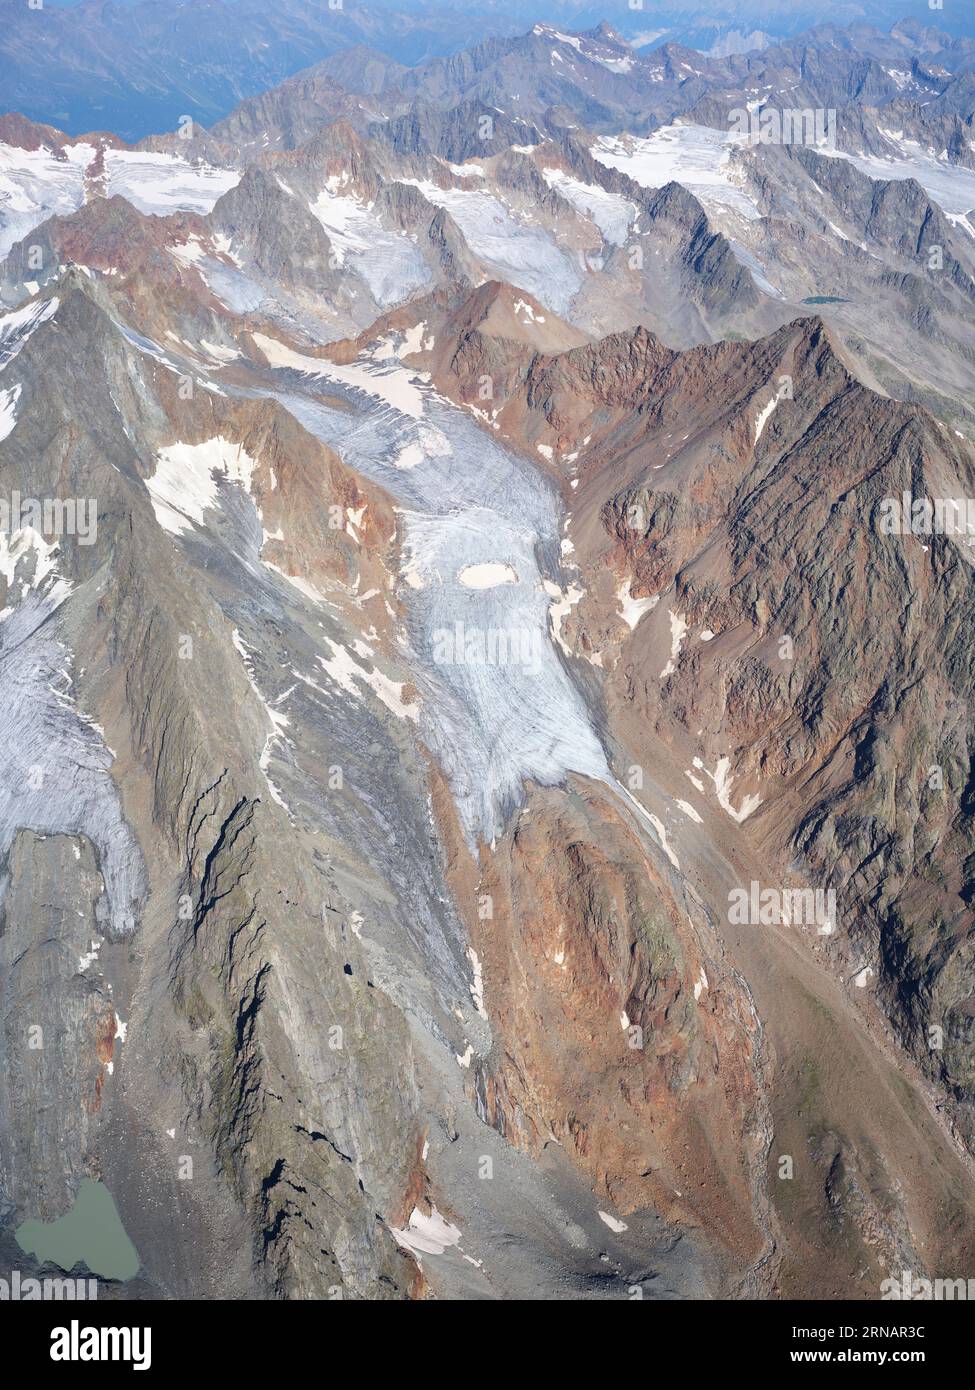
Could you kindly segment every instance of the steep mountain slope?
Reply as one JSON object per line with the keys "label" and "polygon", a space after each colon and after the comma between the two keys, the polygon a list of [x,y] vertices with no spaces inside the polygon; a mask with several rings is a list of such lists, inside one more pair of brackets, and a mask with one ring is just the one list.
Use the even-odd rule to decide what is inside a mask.
{"label": "steep mountain slope", "polygon": [[[370,138],[342,121],[329,125],[297,150],[262,157],[240,169],[189,162],[179,154],[131,155],[84,143],[70,200],[61,194],[60,162],[23,201],[23,211],[7,232],[10,243],[0,293],[12,304],[71,262],[125,276],[140,296],[173,280],[177,270],[154,254],[151,267],[142,256],[149,244],[178,262],[180,279],[204,280],[214,304],[234,313],[261,312],[326,339],[358,334],[390,306],[440,287],[454,294],[500,276],[591,333],[644,319],[679,345],[711,338],[729,324],[758,331],[781,321],[781,307],[764,296],[694,197],[674,183],[652,192],[593,159],[577,139],[509,146],[510,133],[496,131],[494,155],[482,149],[470,111],[460,119],[478,154],[459,163],[433,152],[428,139],[404,140],[400,129]],[[151,337],[164,330],[144,313],[133,322]],[[154,216],[122,234],[135,209]]]}
{"label": "steep mountain slope", "polygon": [[[718,799],[762,851],[836,889],[847,928],[823,944],[854,973],[876,976],[883,1006],[926,1072],[950,1084],[961,1134],[971,1135],[967,1069],[951,1047],[929,1049],[927,1025],[935,1023],[953,1038],[967,1009],[968,895],[963,866],[967,861],[967,660],[951,635],[966,630],[959,608],[971,576],[967,531],[960,536],[884,535],[879,517],[883,498],[963,497],[972,490],[972,448],[919,409],[884,401],[856,383],[816,320],[751,347],[721,346],[680,358],[640,334],[533,361],[497,421],[559,460],[581,435],[591,442],[573,461],[572,540],[583,590],[561,629],[572,649],[609,672],[611,718],[634,753],[645,729],[664,739],[705,794],[709,769],[730,754],[725,787],[737,784],[733,803],[716,781]],[[624,619],[606,603],[602,566],[625,583]]]}
{"label": "steep mountain slope", "polygon": [[[88,0],[74,6],[29,6],[3,0],[3,54],[5,78],[2,104],[73,130],[111,128],[127,139],[138,139],[152,131],[173,129],[184,115],[208,125],[231,110],[241,99],[260,92],[323,57],[364,44],[379,47],[410,63],[462,47],[469,41],[471,16],[462,17],[448,7],[374,4],[367,7],[311,4],[306,0],[284,0],[272,10],[255,0],[227,0],[202,6],[189,0],[162,9],[151,0],[111,6]],[[476,16],[482,27],[518,32],[518,19],[494,13],[489,5]]]}
{"label": "steep mountain slope", "polygon": [[[135,150],[112,138],[5,120],[0,333],[0,499],[19,506],[0,533],[0,700],[7,718],[0,797],[0,1266],[35,1269],[22,1224],[62,1217],[86,1176],[101,1179],[139,1256],[138,1275],[109,1284],[117,1298],[593,1299],[873,1298],[889,1274],[953,1275],[975,1256],[975,1084],[971,1067],[972,528],[964,508],[956,534],[884,524],[904,498],[967,498],[975,484],[967,421],[973,275],[968,221],[917,179],[873,179],[845,152],[729,144],[707,113],[719,84],[804,82],[802,100],[896,101],[899,37],[864,32],[707,61],[672,44],[638,56],[608,27],[575,36],[542,26],[421,67],[333,58],[187,142],[163,137]],[[963,81],[968,49],[925,36],[944,85]],[[919,117],[929,135],[958,112]]]}
{"label": "steep mountain slope", "polygon": [[[69,698],[106,732],[108,767],[147,870],[134,902],[136,954],[125,947],[130,927],[102,921],[81,974],[102,1004],[80,1016],[50,992],[48,1028],[70,1028],[104,1059],[96,1103],[63,1095],[84,1116],[77,1161],[107,1180],[141,1256],[146,1286],[175,1293],[247,1287],[306,1297],[336,1284],[357,1296],[515,1294],[529,1279],[552,1291],[567,1278],[578,1297],[644,1281],[675,1296],[783,1290],[856,1295],[865,1268],[931,1267],[965,1241],[971,1179],[909,1079],[900,1101],[890,1064],[822,967],[784,943],[763,968],[721,920],[728,877],[752,848],[749,825],[729,842],[702,800],[696,850],[673,819],[681,763],[712,767],[736,732],[734,808],[751,792],[750,768],[773,753],[729,725],[725,705],[650,715],[634,692],[661,686],[655,670],[635,684],[636,651],[660,661],[654,614],[621,620],[597,598],[599,564],[629,576],[628,605],[672,572],[646,569],[659,544],[654,525],[615,537],[613,516],[660,505],[634,488],[656,416],[747,436],[763,381],[790,367],[806,415],[835,392],[852,420],[902,410],[853,386],[812,327],[758,344],[675,354],[637,335],[530,357],[523,388],[495,423],[518,441],[536,414],[556,469],[568,439],[585,438],[567,550],[550,486],[403,367],[426,330],[409,324],[328,356],[287,346],[278,329],[235,326],[245,356],[205,378],[177,345],[169,365],[118,331],[112,297],[124,289],[71,271],[3,372],[19,413],[3,448],[4,468],[44,484],[31,459],[48,457],[100,500],[97,547],[60,543],[57,639],[71,655]],[[819,1074],[838,1029],[877,1072],[880,1099],[852,1125],[850,1092],[830,1084],[797,1126],[792,1106],[803,1067]],[[161,1240],[145,1202],[173,1185],[170,1127],[203,1180],[179,1220],[203,1224],[212,1253],[189,1284],[179,1231]],[[11,911],[43,845],[98,843],[98,831],[69,807],[61,823],[17,816]],[[537,332],[525,308],[484,290],[454,323],[462,341]],[[828,1036],[782,1037],[783,1015],[767,995],[785,966],[831,1020]],[[522,1261],[505,1268],[497,1242],[525,1201],[589,1234],[554,1244],[527,1215],[518,1230]],[[486,666],[466,644],[477,631],[530,634],[523,660]],[[37,1213],[27,1155],[3,1160],[12,1219]],[[792,1142],[804,1198],[791,1206],[776,1185],[777,1134]],[[82,914],[113,892],[104,861],[79,860]],[[724,633],[742,584],[728,576],[699,615]],[[910,1173],[904,1128],[941,1155],[939,1178]],[[76,391],[80,339],[89,344],[87,416],[58,422]],[[480,1154],[494,1155],[490,1203],[471,1206]],[[12,576],[50,592],[22,546]],[[122,1017],[124,1041],[101,1049],[98,1019]],[[612,459],[613,501],[600,501],[600,457]],[[687,664],[680,644],[666,690],[676,700]],[[586,722],[606,698],[606,750]],[[692,750],[688,729],[706,719],[722,728]],[[147,1087],[146,1068],[161,1049],[173,1060]],[[24,1134],[23,1102],[10,1095],[11,1133]],[[776,853],[796,851],[776,814]],[[69,956],[57,967],[66,991],[78,968]],[[672,603],[698,621],[691,588]],[[810,1283],[805,1250],[827,1251]],[[631,764],[654,769],[652,782],[628,779]],[[589,674],[568,678],[581,644]],[[740,487],[730,470],[712,505]],[[872,938],[839,939],[832,959]],[[837,861],[832,874],[853,883],[852,862]],[[464,653],[441,650],[465,626]],[[14,914],[5,937],[13,945],[25,931]],[[546,558],[533,584],[533,546]],[[546,750],[541,729],[562,730]]]}

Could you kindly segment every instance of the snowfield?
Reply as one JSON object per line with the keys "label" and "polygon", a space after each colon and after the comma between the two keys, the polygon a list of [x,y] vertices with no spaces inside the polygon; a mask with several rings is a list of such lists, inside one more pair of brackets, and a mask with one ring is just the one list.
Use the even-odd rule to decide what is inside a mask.
{"label": "snowfield", "polygon": [[59,306],[59,300],[55,297],[48,300],[29,303],[21,308],[0,317],[0,371],[19,353],[36,329],[55,314]]}
{"label": "snowfield", "polygon": [[15,427],[17,419],[17,405],[22,387],[18,384],[8,390],[0,390],[0,442],[8,437]]}
{"label": "snowfield", "polygon": [[218,493],[218,476],[240,483],[248,491],[255,463],[240,446],[219,436],[196,445],[177,443],[160,450],[154,474],[146,481],[156,518],[165,531],[179,535],[189,530],[192,523],[203,525],[205,511],[216,504]]}
{"label": "snowfield", "polygon": [[388,307],[408,299],[431,281],[430,272],[418,249],[404,233],[396,234],[386,229],[370,206],[355,197],[337,191],[344,186],[340,179],[332,178],[310,208],[328,235],[339,266],[348,264],[364,280],[378,305]]}
{"label": "snowfield", "polygon": [[193,164],[168,154],[139,151],[106,150],[105,161],[109,196],[123,196],[143,213],[165,215],[178,211],[191,211],[203,214],[210,212],[218,199],[240,181],[240,174],[237,170],[221,169],[205,164]]}
{"label": "snowfield", "polygon": [[749,220],[756,220],[760,214],[754,202],[735,181],[732,157],[739,146],[731,133],[693,124],[674,123],[643,138],[628,136],[599,138],[592,147],[593,157],[604,165],[620,170],[644,187],[659,188],[674,180],[696,195],[705,207],[717,206],[733,210]]}
{"label": "snowfield", "polygon": [[553,188],[576,210],[598,227],[605,241],[615,246],[625,245],[629,230],[637,215],[637,207],[622,195],[610,193],[596,185],[589,185],[556,168],[544,168],[542,175],[549,187]]}
{"label": "snowfield", "polygon": [[[51,216],[66,216],[80,209],[85,201],[85,173],[98,151],[90,142],[65,146],[62,160],[46,147],[31,151],[0,143],[0,260],[8,254],[13,246]],[[109,196],[122,195],[143,213],[163,215],[182,210],[208,213],[222,194],[236,185],[240,177],[238,171],[194,164],[168,154],[105,149],[106,190]]]}
{"label": "snowfield", "polygon": [[6,257],[13,245],[50,216],[70,214],[82,206],[84,199],[84,170],[95,154],[94,146],[83,144],[66,147],[64,160],[57,159],[51,151],[44,149],[30,151],[0,143],[0,258]]}
{"label": "snowfield", "polygon": [[[913,178],[920,184],[931,199],[949,216],[965,215],[975,207],[975,171],[935,157],[913,141],[896,138],[895,142],[899,148],[899,156],[891,159],[861,154],[852,154],[839,150],[821,150],[823,154],[847,159],[865,174],[876,180],[902,180]],[[897,132],[885,132],[889,138],[896,137]]]}
{"label": "snowfield", "polygon": [[457,224],[472,251],[504,280],[524,290],[557,313],[566,315],[584,279],[578,267],[545,232],[519,222],[499,198],[478,189],[443,189],[428,181],[403,180],[418,188],[432,204],[446,209]]}

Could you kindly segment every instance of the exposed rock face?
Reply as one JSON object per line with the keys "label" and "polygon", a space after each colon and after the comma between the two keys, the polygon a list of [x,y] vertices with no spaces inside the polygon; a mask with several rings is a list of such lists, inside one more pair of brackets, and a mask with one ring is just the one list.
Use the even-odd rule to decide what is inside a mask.
{"label": "exposed rock face", "polygon": [[553,1139],[589,1174],[595,1190],[623,1214],[649,1205],[680,1226],[704,1228],[716,1234],[731,1268],[742,1274],[762,1256],[766,1223],[762,1173],[767,1142],[759,1068],[760,1028],[742,983],[724,964],[706,921],[672,881],[667,862],[653,862],[615,808],[599,796],[537,793],[529,798],[507,844],[486,864],[480,887],[491,899],[493,913],[474,934],[483,959],[492,1018],[498,1031],[497,1051],[475,1082],[489,1118],[509,1140],[536,1153]]}
{"label": "exposed rock face", "polygon": [[444,113],[432,107],[420,111],[413,110],[395,120],[371,128],[375,134],[388,142],[399,155],[434,155],[453,163],[462,163],[468,159],[502,154],[515,144],[527,145],[538,142],[542,137],[537,127],[525,120],[509,117],[488,103],[467,101]]}
{"label": "exposed rock face", "polygon": [[[113,1062],[117,1024],[113,1003],[98,972],[98,955],[105,927],[95,914],[105,892],[90,843],[65,836],[43,837],[26,830],[19,833],[9,853],[3,907],[4,1054],[7,1062],[0,1100],[4,1136],[3,1159],[4,1218],[28,1208],[44,1220],[54,1219],[69,1205],[85,1172],[84,1161],[101,1105],[107,1071]],[[35,923],[41,905],[50,934],[38,940]]]}
{"label": "exposed rock face", "polygon": [[264,170],[253,168],[247,171],[239,184],[222,197],[214,209],[212,223],[216,230],[224,234],[258,272],[290,289],[303,287],[330,298],[337,297],[342,282],[334,265],[330,265],[331,245],[321,223]]}
{"label": "exposed rock face", "polygon": [[[967,496],[972,487],[972,453],[920,411],[882,402],[852,381],[817,327],[802,337],[776,370],[791,379],[793,396],[778,402],[756,445],[736,431],[725,433],[724,455],[741,458],[747,472],[724,471],[729,491],[713,488],[705,508],[678,502],[666,483],[624,491],[611,502],[613,526],[642,589],[672,595],[691,628],[712,629],[719,637],[681,659],[662,694],[688,732],[721,719],[721,737],[733,752],[740,794],[761,782],[762,802],[755,833],[778,845],[784,861],[799,854],[818,882],[838,887],[856,965],[878,971],[882,1001],[924,1069],[949,1081],[962,1106],[958,1119],[969,1138],[971,1098],[952,1048],[931,1050],[927,1030],[936,1022],[954,1039],[967,1012],[967,896],[964,804],[969,750],[958,700],[966,664],[956,623],[972,578],[966,544],[950,537],[878,534],[883,498]],[[634,700],[655,720],[661,683],[629,675]],[[932,859],[942,886],[926,886],[920,922],[917,882],[929,879]],[[701,497],[697,457],[681,488]],[[843,575],[868,575],[867,588],[846,586]],[[806,805],[787,816],[799,785]],[[793,655],[783,661],[777,649],[787,635]],[[680,690],[685,666],[697,694]],[[932,790],[933,768],[943,768],[943,786]],[[945,957],[945,929],[957,945]],[[896,674],[889,660],[893,649],[901,653]]]}
{"label": "exposed rock face", "polygon": [[[139,1060],[108,1096],[105,1070],[115,1032],[111,990],[132,992],[132,974],[111,961],[101,974],[90,940],[118,940],[118,929],[92,923],[104,891],[88,850],[75,872],[88,887],[77,926],[67,904],[61,915],[70,933],[59,948],[34,955],[27,949],[9,984],[8,1026],[18,1045],[11,1136],[27,1131],[34,1106],[24,1040],[34,1017],[52,1040],[40,1061],[70,1048],[77,1080],[65,1073],[51,1098],[61,1117],[53,1127],[40,1126],[36,1142],[62,1142],[74,1162],[91,1161],[88,1128],[108,1097],[108,1125],[127,1115],[123,1154],[102,1153],[101,1166],[131,1190],[123,1157],[152,1173],[148,1190],[169,1188],[184,1153],[201,1165],[195,1175],[219,1213],[206,1227],[217,1241],[221,1216],[234,1203],[251,1219],[254,1240],[222,1275],[208,1236],[201,1240],[202,1277],[212,1280],[257,1278],[264,1287],[298,1297],[341,1286],[360,1296],[384,1297],[412,1279],[389,1234],[378,1234],[362,1194],[366,1181],[395,1218],[411,1157],[390,1150],[373,1173],[357,1128],[364,1112],[347,1100],[371,1092],[391,1131],[410,1133],[410,1081],[387,1066],[399,1026],[367,983],[355,941],[343,946],[329,918],[349,910],[312,845],[281,863],[273,847],[289,818],[270,796],[257,756],[267,744],[267,722],[220,609],[192,581],[156,522],[126,441],[132,425],[167,438],[166,405],[180,412],[181,433],[192,441],[192,408],[135,369],[149,398],[120,394],[124,416],[109,447],[126,469],[113,488],[131,510],[124,530],[101,530],[99,579],[74,599],[90,615],[73,644],[110,675],[99,692],[113,706],[115,757],[125,764],[133,799],[127,811],[149,859],[152,890],[138,941],[147,973],[125,1008]],[[287,488],[298,522],[276,511],[290,538],[274,553],[295,573],[308,549],[307,528],[328,537],[328,510],[318,469],[314,502],[303,489],[301,443],[288,435],[299,427],[280,410],[228,401],[223,420],[218,397],[204,397],[196,411],[265,459],[265,488]],[[101,370],[113,377],[127,354],[124,341],[78,291],[59,311],[67,361],[81,336],[106,352]],[[147,1276],[162,1288],[180,1287],[187,1255],[147,1232],[138,1240]],[[5,940],[15,959],[23,922],[27,842],[20,836],[11,857]],[[20,368],[36,382],[95,367],[66,366],[47,346],[29,343]],[[19,1176],[24,1160],[10,1155],[5,1186],[16,1215],[35,1209],[33,1193]],[[347,564],[320,544],[307,582],[347,578]],[[334,458],[335,505],[363,503]],[[81,460],[96,446],[79,419],[71,447]],[[30,891],[44,893],[45,859],[35,846]],[[125,1215],[138,1238],[145,1216],[129,1204]],[[50,981],[42,1009],[33,992],[47,971]],[[67,856],[69,842],[56,837],[45,844]],[[177,1141],[170,1145],[161,1115],[171,1119]],[[377,500],[375,532],[388,525]],[[322,447],[308,440],[305,455],[319,458]]]}
{"label": "exposed rock face", "polygon": [[[676,356],[643,334],[535,361],[523,389],[526,434],[551,440],[555,455],[587,431],[593,442],[575,469],[581,476],[571,528],[583,592],[560,628],[573,650],[609,671],[605,686],[611,725],[626,754],[647,766],[662,739],[694,816],[723,815],[737,842],[760,856],[762,882],[788,883],[796,873],[838,897],[838,918],[814,949],[871,1015],[877,1002],[900,1042],[954,1104],[953,1126],[971,1144],[972,1097],[967,1048],[970,922],[966,887],[968,746],[957,613],[972,577],[965,539],[883,534],[878,519],[884,498],[965,496],[972,490],[972,451],[920,410],[881,399],[855,382],[819,323],[809,321],[753,346],[725,345]],[[627,600],[641,606],[631,634],[612,611],[621,575]],[[500,420],[519,422],[513,404]]]}

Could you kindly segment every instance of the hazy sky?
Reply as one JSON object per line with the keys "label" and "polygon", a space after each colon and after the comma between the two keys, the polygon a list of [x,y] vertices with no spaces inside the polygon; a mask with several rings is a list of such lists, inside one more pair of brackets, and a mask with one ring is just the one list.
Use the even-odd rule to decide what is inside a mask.
{"label": "hazy sky", "polygon": [[[926,0],[767,0],[462,0],[344,0],[341,12],[330,11],[326,0],[44,0],[44,10],[30,9],[25,0],[0,0],[0,111],[13,110],[73,133],[108,128],[129,141],[170,128],[186,113],[205,126],[231,111],[243,97],[267,89],[343,47],[362,42],[408,64],[457,51],[489,36],[525,34],[536,21],[548,21],[567,31],[588,29],[605,20],[640,49],[668,41],[719,53],[739,52],[791,37],[813,25],[865,22],[887,29],[897,20],[908,18],[958,34],[975,34],[975,0],[944,0],[944,10],[930,10]],[[390,11],[416,16],[413,24],[390,15]]]}

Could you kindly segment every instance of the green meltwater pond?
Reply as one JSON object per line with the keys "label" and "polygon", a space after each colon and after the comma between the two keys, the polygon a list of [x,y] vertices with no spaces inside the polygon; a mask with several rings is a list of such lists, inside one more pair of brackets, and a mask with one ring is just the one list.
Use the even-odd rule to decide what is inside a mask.
{"label": "green meltwater pond", "polygon": [[71,1208],[65,1215],[50,1223],[33,1220],[25,1221],[14,1234],[21,1249],[41,1263],[50,1262],[67,1271],[82,1263],[95,1275],[103,1278],[122,1281],[132,1278],[140,1267],[139,1256],[124,1228],[111,1193],[102,1183],[84,1178]]}

